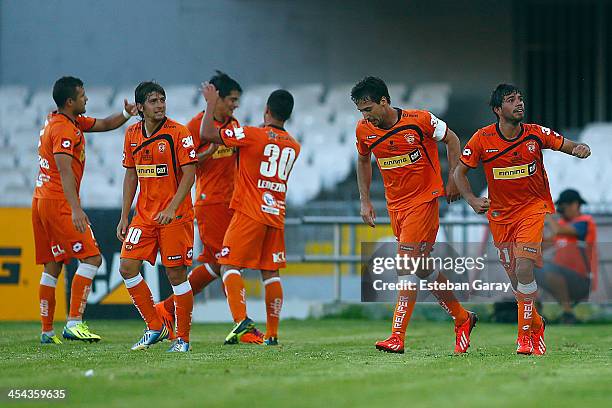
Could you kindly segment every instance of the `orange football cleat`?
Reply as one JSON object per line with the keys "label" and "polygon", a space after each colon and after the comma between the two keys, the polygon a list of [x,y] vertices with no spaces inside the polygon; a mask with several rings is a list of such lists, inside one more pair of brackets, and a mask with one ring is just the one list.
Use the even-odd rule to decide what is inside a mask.
{"label": "orange football cleat", "polygon": [[544,355],[546,352],[546,345],[544,341],[545,322],[543,318],[541,328],[536,332],[532,332],[531,336],[534,349],[533,354],[538,355]]}
{"label": "orange football cleat", "polygon": [[376,343],[376,349],[387,352],[391,353],[395,353],[404,354],[404,342],[398,334],[393,334],[387,339]]}
{"label": "orange football cleat", "polygon": [[531,334],[528,334],[530,333],[519,336],[517,340],[517,349],[516,353],[518,354],[529,355],[533,354],[534,350]]}
{"label": "orange football cleat", "polygon": [[456,340],[455,353],[466,353],[470,345],[470,335],[478,320],[478,318],[476,314],[472,312],[468,311],[468,319],[464,323],[455,326]]}
{"label": "orange football cleat", "polygon": [[254,328],[249,331],[243,335],[241,336],[240,341],[242,343],[255,344],[263,344],[264,340],[264,335],[256,328]]}

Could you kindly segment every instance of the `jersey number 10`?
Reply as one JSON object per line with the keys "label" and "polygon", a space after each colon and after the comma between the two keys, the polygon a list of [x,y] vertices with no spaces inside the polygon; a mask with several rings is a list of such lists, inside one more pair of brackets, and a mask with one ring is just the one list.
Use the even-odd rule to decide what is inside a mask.
{"label": "jersey number 10", "polygon": [[262,176],[270,178],[277,176],[281,180],[286,181],[290,173],[296,157],[296,153],[294,149],[290,147],[286,147],[281,150],[276,144],[267,144],[264,149],[264,156],[268,157],[268,161],[262,161],[260,167],[260,172]]}

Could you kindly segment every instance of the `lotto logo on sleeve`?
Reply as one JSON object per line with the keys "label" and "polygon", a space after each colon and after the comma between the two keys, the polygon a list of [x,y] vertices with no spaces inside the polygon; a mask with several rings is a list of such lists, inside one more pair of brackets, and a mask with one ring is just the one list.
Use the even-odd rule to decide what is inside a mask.
{"label": "lotto logo on sleeve", "polygon": [[464,148],[463,153],[464,156],[470,156],[472,153],[471,149],[469,147],[465,147],[467,148]]}
{"label": "lotto logo on sleeve", "polygon": [[72,146],[72,142],[70,139],[64,138],[61,141],[61,147],[65,149],[70,149]]}
{"label": "lotto logo on sleeve", "polygon": [[493,173],[494,179],[504,180],[513,179],[518,179],[531,176],[536,173],[537,167],[537,162],[533,161],[532,163],[521,165],[509,167],[501,168],[493,168]]}
{"label": "lotto logo on sleeve", "polygon": [[168,176],[168,164],[158,164],[156,165],[136,165],[136,170],[139,178],[150,178],[163,177]]}
{"label": "lotto logo on sleeve", "polygon": [[187,252],[186,254],[186,258],[187,260],[191,260],[193,257],[193,248],[190,247]]}
{"label": "lotto logo on sleeve", "polygon": [[228,129],[226,129],[225,132],[226,137],[234,137],[238,140],[242,139],[245,137],[243,128],[239,127],[237,128],[232,129],[234,130]]}

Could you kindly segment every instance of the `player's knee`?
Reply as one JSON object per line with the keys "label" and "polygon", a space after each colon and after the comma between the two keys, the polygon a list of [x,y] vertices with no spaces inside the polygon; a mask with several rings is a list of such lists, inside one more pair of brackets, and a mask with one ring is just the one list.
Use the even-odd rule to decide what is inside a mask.
{"label": "player's knee", "polygon": [[140,271],[138,270],[140,269],[139,265],[133,264],[127,261],[122,259],[120,263],[119,271],[123,279],[127,279],[135,277]]}
{"label": "player's knee", "polygon": [[265,281],[271,278],[280,277],[280,274],[278,270],[261,270],[261,272],[262,280]]}
{"label": "player's knee", "polygon": [[519,281],[527,282],[526,281],[530,282],[534,280],[534,261],[530,259],[524,258],[517,258],[516,263],[516,274]]}
{"label": "player's knee", "polygon": [[102,263],[102,259],[101,255],[94,255],[96,256],[89,257],[82,260],[82,262],[88,264],[92,265],[96,267],[100,267]]}
{"label": "player's knee", "polygon": [[60,275],[62,269],[63,263],[51,262],[44,265],[44,273],[45,273],[56,278]]}
{"label": "player's knee", "polygon": [[166,272],[168,279],[171,285],[176,286],[186,281],[187,279],[187,269],[183,265],[178,267],[167,267]]}

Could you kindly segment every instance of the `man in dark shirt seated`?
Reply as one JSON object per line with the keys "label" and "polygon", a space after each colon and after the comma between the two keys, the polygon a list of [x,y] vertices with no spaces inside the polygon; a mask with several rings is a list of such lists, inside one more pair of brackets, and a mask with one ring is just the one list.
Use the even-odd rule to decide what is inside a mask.
{"label": "man in dark shirt seated", "polygon": [[544,237],[544,245],[555,249],[552,261],[545,262],[543,268],[536,270],[536,278],[537,284],[545,289],[559,302],[564,310],[559,322],[567,324],[574,324],[578,322],[572,308],[579,302],[588,299],[591,287],[595,290],[597,269],[596,234],[596,226],[592,217],[581,213],[581,205],[586,203],[576,190],[568,189],[560,194],[559,198],[556,202],[557,210],[562,217],[557,220],[552,217],[547,217],[547,224],[552,234]]}

